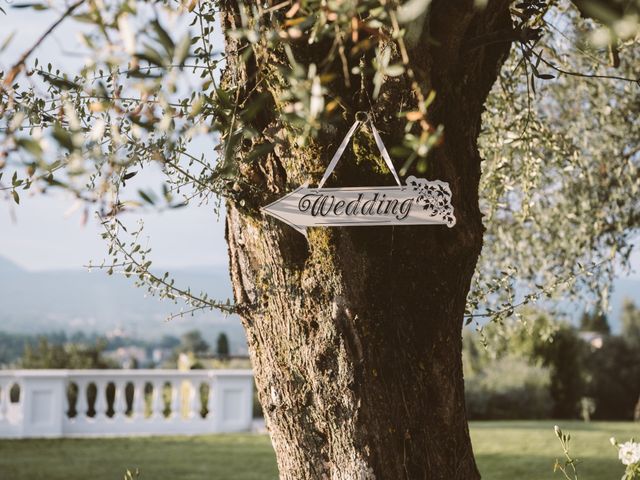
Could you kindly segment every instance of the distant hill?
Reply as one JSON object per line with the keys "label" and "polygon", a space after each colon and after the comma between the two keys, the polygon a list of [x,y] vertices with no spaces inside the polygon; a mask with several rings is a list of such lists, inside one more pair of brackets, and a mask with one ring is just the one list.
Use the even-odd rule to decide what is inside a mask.
{"label": "distant hill", "polygon": [[[246,341],[239,319],[234,316],[226,317],[218,312],[208,311],[166,322],[167,315],[180,311],[180,306],[148,296],[146,291],[133,285],[133,280],[120,276],[108,276],[104,271],[68,270],[58,270],[30,272],[0,256],[0,331],[29,334],[56,331],[98,333],[106,333],[120,328],[133,336],[145,339],[158,338],[166,334],[178,335],[187,330],[195,328],[200,329],[210,344],[214,344],[216,336],[223,331],[229,336],[232,350],[238,352],[246,350]],[[177,285],[190,286],[194,292],[206,291],[211,298],[225,300],[232,296],[227,268],[222,266],[180,269],[172,271]],[[619,327],[619,316],[624,298],[630,298],[640,305],[640,279],[626,278],[615,281],[611,304],[610,324],[615,332]],[[576,310],[575,318],[582,312]]]}
{"label": "distant hill", "polygon": [[8,259],[4,257],[0,256],[0,277],[2,274],[19,273],[25,271],[19,266]]}
{"label": "distant hill", "polygon": [[[106,333],[119,328],[139,338],[158,338],[165,334],[178,335],[187,330],[195,328],[200,329],[211,344],[222,330],[230,337],[231,348],[235,352],[246,350],[245,338],[239,319],[234,316],[227,317],[218,312],[207,311],[165,322],[167,315],[180,311],[181,306],[149,296],[144,288],[135,288],[133,279],[128,279],[123,276],[108,276],[104,271],[96,270],[89,272],[83,269],[28,272],[0,255],[0,330],[15,333],[38,333],[62,330],[68,332],[78,331]],[[206,291],[211,298],[225,300],[232,296],[230,283],[226,267],[197,267],[170,271],[176,280],[176,285],[190,286],[193,292]]]}

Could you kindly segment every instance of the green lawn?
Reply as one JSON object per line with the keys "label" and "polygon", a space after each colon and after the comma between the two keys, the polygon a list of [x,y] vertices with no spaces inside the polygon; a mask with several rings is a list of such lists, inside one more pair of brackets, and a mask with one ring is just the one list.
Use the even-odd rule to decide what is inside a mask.
{"label": "green lawn", "polygon": [[0,480],[121,480],[126,469],[140,468],[140,480],[252,480],[277,479],[277,471],[273,451],[267,436],[243,434],[239,435],[218,435],[187,437],[151,437],[143,438],[99,439],[27,440],[0,441]]}
{"label": "green lawn", "polygon": [[[171,437],[108,439],[25,440],[0,441],[0,480],[120,480],[126,468],[141,468],[141,480],[264,480],[277,478],[274,456],[268,438],[263,435],[244,434],[189,437]],[[561,478],[560,474],[552,475],[553,461],[562,454],[552,429],[554,422],[474,422],[471,426],[474,449],[483,478],[491,480],[529,480]],[[559,422],[563,429],[572,434],[572,451],[582,461],[579,467],[581,480],[618,480],[622,475],[622,468],[608,440],[613,434],[620,440],[626,440],[633,436],[640,437],[640,424],[624,423],[599,423]]]}
{"label": "green lawn", "polygon": [[472,422],[471,433],[474,449],[480,471],[487,480],[520,480],[565,479],[560,472],[553,474],[553,465],[556,458],[564,460],[560,444],[553,431],[553,426],[556,422],[566,433],[571,433],[570,450],[573,456],[579,458],[578,471],[580,480],[618,480],[622,477],[624,470],[617,457],[617,451],[609,442],[610,436],[615,436],[618,441],[626,441],[633,437],[640,438],[640,423],[604,422],[595,422],[589,423],[565,421]]}

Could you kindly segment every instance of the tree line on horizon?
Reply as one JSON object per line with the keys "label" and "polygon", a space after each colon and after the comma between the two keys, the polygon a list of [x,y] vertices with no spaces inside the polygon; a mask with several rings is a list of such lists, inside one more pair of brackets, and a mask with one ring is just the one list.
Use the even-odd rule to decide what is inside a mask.
{"label": "tree line on horizon", "polygon": [[[40,334],[19,334],[0,331],[0,369],[16,368],[33,369],[91,369],[122,368],[116,362],[108,358],[106,353],[122,347],[134,346],[143,348],[149,351],[158,348],[170,350],[174,353],[168,363],[176,365],[178,353],[192,353],[196,358],[205,356],[224,360],[230,357],[229,337],[223,332],[218,334],[214,348],[205,340],[200,330],[195,329],[186,332],[180,337],[165,335],[157,340],[147,340],[117,337],[111,338],[95,333],[76,332],[70,335],[64,332],[52,332]],[[138,368],[145,365],[137,365]]]}
{"label": "tree line on horizon", "polygon": [[585,311],[577,325],[555,319],[548,313],[532,311],[527,314],[520,325],[513,326],[508,334],[496,328],[489,328],[482,332],[464,336],[463,354],[465,377],[466,402],[469,417],[473,419],[539,419],[543,418],[597,420],[640,420],[640,309],[629,299],[624,302],[619,333],[612,333],[605,313]]}

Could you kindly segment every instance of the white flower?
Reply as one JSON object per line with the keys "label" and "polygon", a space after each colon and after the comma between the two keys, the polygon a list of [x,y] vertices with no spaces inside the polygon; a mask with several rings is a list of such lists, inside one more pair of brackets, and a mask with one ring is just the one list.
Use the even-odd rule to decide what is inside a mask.
{"label": "white flower", "polygon": [[633,442],[629,441],[619,445],[619,458],[621,462],[625,465],[631,465],[640,462],[640,444]]}

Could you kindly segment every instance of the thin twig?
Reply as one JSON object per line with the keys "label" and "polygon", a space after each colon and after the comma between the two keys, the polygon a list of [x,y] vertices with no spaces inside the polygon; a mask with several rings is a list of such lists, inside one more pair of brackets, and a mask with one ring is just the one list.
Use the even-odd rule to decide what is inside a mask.
{"label": "thin twig", "polygon": [[623,81],[633,83],[640,85],[640,78],[631,78],[619,76],[612,75],[590,74],[585,73],[566,70],[556,66],[556,65],[549,61],[543,58],[542,54],[540,52],[536,52],[533,48],[527,46],[530,52],[534,54],[539,60],[550,68],[562,74],[579,77],[586,78],[606,79]]}
{"label": "thin twig", "polygon": [[614,260],[614,258],[610,257],[605,259],[586,268],[583,267],[576,273],[561,279],[553,283],[549,287],[541,289],[534,293],[526,295],[523,301],[505,307],[494,311],[490,311],[474,314],[468,314],[464,316],[465,319],[480,318],[486,318],[493,317],[504,314],[509,314],[516,309],[529,303],[533,300],[537,300],[541,297],[554,291],[554,289],[563,284],[567,283],[581,275],[592,271]]}
{"label": "thin twig", "polygon": [[30,56],[42,43],[60,24],[76,10],[79,6],[83,4],[85,0],[77,0],[75,3],[71,4],[58,20],[51,25],[32,46],[30,49],[25,52],[11,69],[8,74],[4,82],[5,87],[9,87],[12,83],[17,75],[21,72],[25,65],[26,61]]}

